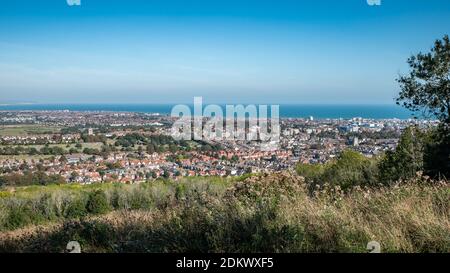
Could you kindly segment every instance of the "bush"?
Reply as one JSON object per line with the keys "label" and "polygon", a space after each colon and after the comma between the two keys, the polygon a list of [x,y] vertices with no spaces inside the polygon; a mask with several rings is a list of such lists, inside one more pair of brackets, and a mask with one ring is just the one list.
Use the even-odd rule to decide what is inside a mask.
{"label": "bush", "polygon": [[322,165],[301,164],[297,166],[296,170],[299,175],[304,176],[311,192],[313,191],[319,186],[329,185],[330,186],[338,186],[345,190],[349,190],[355,186],[373,186],[378,184],[378,169],[376,159],[371,159],[367,158],[358,152],[350,150],[344,150],[335,161]]}
{"label": "bush", "polygon": [[36,214],[38,214],[42,215],[43,220],[49,220],[47,221],[55,220],[57,215],[56,214],[55,203],[53,199],[52,200],[52,195],[48,193],[45,193],[37,199],[35,203],[34,201],[31,205]]}
{"label": "bush", "polygon": [[89,213],[94,214],[102,214],[106,213],[111,210],[110,209],[110,208],[106,194],[101,190],[95,190],[89,194],[86,206],[86,209]]}
{"label": "bush", "polygon": [[8,229],[15,229],[19,228],[24,227],[32,223],[33,223],[33,221],[37,216],[38,215],[33,215],[33,212],[30,207],[27,206],[21,203],[16,203],[16,202],[10,206],[9,210],[8,215],[5,220],[5,228]]}
{"label": "bush", "polygon": [[79,218],[87,216],[88,212],[87,209],[87,205],[85,200],[81,198],[79,198],[71,201],[68,206],[66,212],[65,217],[69,219],[75,218]]}
{"label": "bush", "polygon": [[321,164],[300,164],[296,166],[296,171],[298,175],[305,177],[307,184],[314,186],[315,184],[319,183],[320,180],[323,175],[323,174],[327,167],[327,165]]}
{"label": "bush", "polygon": [[397,147],[394,152],[388,151],[379,163],[380,175],[380,181],[384,184],[389,184],[401,180],[407,180],[417,176],[417,172],[423,171],[424,143],[426,138],[425,134],[416,127],[408,127],[402,134]]}
{"label": "bush", "polygon": [[355,186],[374,186],[377,182],[377,168],[373,160],[367,158],[357,152],[350,150],[345,150],[340,155],[337,161],[324,171],[322,178],[332,186],[340,186],[344,190],[348,190]]}

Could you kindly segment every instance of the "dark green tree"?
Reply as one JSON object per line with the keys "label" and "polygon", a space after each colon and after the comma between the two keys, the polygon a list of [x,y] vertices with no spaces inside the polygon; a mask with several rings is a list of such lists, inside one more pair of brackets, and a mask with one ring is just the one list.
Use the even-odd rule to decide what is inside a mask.
{"label": "dark green tree", "polygon": [[424,148],[424,173],[436,177],[450,177],[450,88],[450,40],[448,34],[441,40],[436,40],[434,46],[428,54],[420,53],[407,59],[410,69],[409,74],[401,76],[397,81],[400,83],[401,91],[397,100],[397,104],[401,105],[413,111],[422,113],[422,115],[434,117],[440,120],[440,127],[430,132],[430,137]]}
{"label": "dark green tree", "polygon": [[170,173],[166,170],[164,170],[163,175],[163,177],[167,179],[170,178]]}
{"label": "dark green tree", "polygon": [[7,184],[6,179],[4,177],[0,176],[0,187],[1,187]]}
{"label": "dark green tree", "polygon": [[424,172],[425,174],[437,179],[444,178],[450,178],[450,130],[441,125],[439,128],[433,130],[429,133],[429,137],[426,142],[424,148]]}
{"label": "dark green tree", "polygon": [[97,190],[90,193],[87,201],[86,208],[87,211],[92,214],[103,214],[109,211],[110,209],[106,194],[102,191],[101,190]]}
{"label": "dark green tree", "polygon": [[404,180],[417,176],[417,173],[423,170],[424,146],[425,134],[420,131],[417,127],[408,127],[403,133],[395,150],[386,152],[385,157],[379,162],[380,178],[380,182],[384,184],[389,184],[401,179]]}
{"label": "dark green tree", "polygon": [[106,171],[104,170],[98,170],[99,175],[100,175],[102,183],[104,180],[104,178],[106,174]]}
{"label": "dark green tree", "polygon": [[401,90],[397,99],[397,104],[401,105],[415,112],[419,112],[426,115],[432,115],[448,125],[450,122],[450,42],[447,34],[442,40],[436,40],[434,46],[428,54],[420,53],[407,59],[410,69],[409,74],[400,76],[398,80],[400,84]]}

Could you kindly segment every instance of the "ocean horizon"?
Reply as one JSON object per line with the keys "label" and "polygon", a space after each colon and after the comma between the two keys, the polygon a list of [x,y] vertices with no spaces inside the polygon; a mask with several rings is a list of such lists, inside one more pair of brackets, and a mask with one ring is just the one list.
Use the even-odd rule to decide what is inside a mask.
{"label": "ocean horizon", "polygon": [[[279,104],[280,110],[280,117],[285,118],[306,118],[311,117],[319,119],[332,119],[343,118],[345,119],[357,117],[375,119],[407,119],[412,118],[412,112],[395,104]],[[64,110],[75,111],[105,111],[149,113],[170,114],[172,107],[177,104],[4,104],[0,106],[0,111],[60,111]],[[225,104],[219,104],[225,112]],[[193,104],[186,104],[193,110]]]}

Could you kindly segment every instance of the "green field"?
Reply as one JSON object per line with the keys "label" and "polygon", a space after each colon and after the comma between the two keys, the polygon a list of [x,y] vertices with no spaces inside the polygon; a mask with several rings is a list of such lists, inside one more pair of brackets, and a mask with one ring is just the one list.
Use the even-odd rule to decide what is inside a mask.
{"label": "green field", "polygon": [[[101,149],[104,143],[98,142],[95,143],[81,143],[82,147],[82,149],[86,148],[90,148]],[[68,150],[72,148],[76,148],[75,145],[77,144],[49,144],[48,147],[59,147]],[[0,145],[0,148],[3,148],[8,146],[11,147],[21,146],[31,148],[35,148],[39,150],[40,149],[46,146],[47,145]]]}
{"label": "green field", "polygon": [[[46,159],[51,158],[51,155],[33,155],[21,154],[19,155],[0,155],[0,160],[21,160],[19,161],[25,160],[30,161],[28,160],[33,160],[37,161],[41,159]],[[82,143],[82,149],[77,149],[81,154],[85,148],[96,149],[101,150],[103,143]],[[59,147],[65,150],[67,154],[72,148],[76,149],[75,144],[51,144],[47,146],[50,148],[55,147]],[[28,148],[36,148],[38,151],[47,145],[0,145],[0,150],[1,148],[10,147],[14,148],[20,146]]]}
{"label": "green field", "polygon": [[21,161],[26,160],[33,160],[38,161],[41,159],[47,159],[51,157],[51,155],[0,155],[0,160],[17,160]]}
{"label": "green field", "polygon": [[0,136],[17,136],[32,135],[36,134],[53,133],[59,133],[61,128],[52,126],[27,125],[21,125],[19,126],[0,126]]}

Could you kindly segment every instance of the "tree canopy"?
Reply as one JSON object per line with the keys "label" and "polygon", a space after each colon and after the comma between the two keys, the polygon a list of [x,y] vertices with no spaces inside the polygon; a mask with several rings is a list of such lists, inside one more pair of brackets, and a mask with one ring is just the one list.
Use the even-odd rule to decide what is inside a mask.
{"label": "tree canopy", "polygon": [[401,87],[401,92],[396,100],[398,104],[403,106],[415,112],[420,112],[425,115],[435,117],[448,126],[450,123],[450,45],[449,36],[447,35],[441,40],[436,40],[434,46],[429,53],[420,53],[407,59],[410,69],[409,74],[400,76],[398,79]]}

